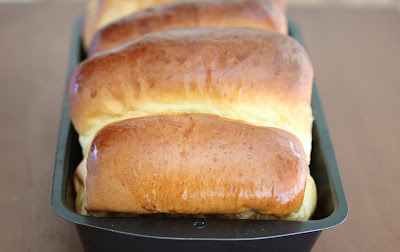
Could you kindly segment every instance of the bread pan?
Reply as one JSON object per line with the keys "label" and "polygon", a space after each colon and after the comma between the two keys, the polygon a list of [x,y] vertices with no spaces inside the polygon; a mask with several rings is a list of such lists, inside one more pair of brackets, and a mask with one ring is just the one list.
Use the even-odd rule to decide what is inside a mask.
{"label": "bread pan", "polygon": [[[66,96],[64,100],[56,157],[52,196],[52,207],[58,215],[68,221],[75,223],[85,251],[154,251],[164,249],[179,251],[183,250],[196,251],[241,251],[245,250],[280,251],[310,251],[322,230],[334,227],[342,223],[347,217],[348,209],[331,141],[324,117],[315,82],[314,83],[312,97],[312,106],[314,115],[312,156],[310,170],[317,186],[318,194],[317,208],[312,220],[303,222],[283,221],[208,219],[164,219],[152,217],[134,218],[99,218],[79,215],[74,210],[74,202],[75,196],[72,183],[73,173],[82,158],[80,146],[78,142],[78,136],[71,123]],[[80,38],[80,30],[82,19],[80,18],[75,22],[69,68],[69,72],[85,57]],[[300,32],[293,22],[289,22],[289,34],[302,43]]]}

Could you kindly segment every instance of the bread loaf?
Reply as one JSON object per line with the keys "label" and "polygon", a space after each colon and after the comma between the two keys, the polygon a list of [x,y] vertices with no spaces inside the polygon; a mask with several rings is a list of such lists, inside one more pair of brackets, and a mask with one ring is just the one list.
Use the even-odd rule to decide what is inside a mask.
{"label": "bread loaf", "polygon": [[102,28],[96,33],[90,46],[89,55],[116,47],[128,42],[148,33],[158,31],[184,28],[231,27],[242,27],[257,28],[274,31],[287,34],[287,22],[285,13],[277,4],[272,1],[260,0],[202,0],[198,1],[188,0],[184,0],[143,10],[126,17],[118,20]]}
{"label": "bread loaf", "polygon": [[[243,218],[308,220],[316,206],[316,192],[315,185],[307,170],[311,148],[311,133],[312,117],[310,104],[313,70],[307,55],[302,46],[293,39],[278,33],[246,28],[202,29],[171,30],[147,34],[123,46],[98,54],[82,63],[73,70],[68,81],[68,98],[72,122],[80,135],[84,159],[74,175],[75,186],[77,194],[77,210],[85,215],[87,209],[94,216],[108,216],[112,212],[143,214],[149,213],[210,214],[225,218]],[[201,186],[189,178],[191,174],[199,177]]]}

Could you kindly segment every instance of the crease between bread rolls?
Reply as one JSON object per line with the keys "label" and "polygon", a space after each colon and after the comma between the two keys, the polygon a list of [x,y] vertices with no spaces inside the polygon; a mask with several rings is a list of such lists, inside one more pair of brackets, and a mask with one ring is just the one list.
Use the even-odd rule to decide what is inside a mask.
{"label": "crease between bread rolls", "polygon": [[96,53],[116,47],[151,32],[166,30],[189,28],[245,27],[250,28],[257,28],[279,32],[283,34],[287,34],[287,22],[285,13],[277,4],[272,1],[260,0],[202,0],[200,1],[184,0],[150,8],[140,11],[109,24],[96,32],[92,42],[88,53],[89,57]]}
{"label": "crease between bread rolls", "polygon": [[[227,120],[231,120],[255,127],[272,127],[281,129],[293,134],[300,140],[305,152],[306,167],[310,160],[312,113],[310,105],[313,73],[312,67],[304,48],[295,40],[284,35],[257,29],[237,28],[216,29],[188,29],[151,33],[121,47],[99,54],[81,63],[71,74],[68,83],[68,97],[72,122],[79,135],[85,162],[89,149],[96,134],[107,125],[127,119],[151,117],[174,113],[211,114]],[[311,215],[316,204],[315,183],[308,174],[303,204],[295,211],[282,217],[257,212],[250,209],[243,212],[217,216],[227,218],[246,218],[269,219],[280,218],[296,220],[307,220]],[[83,163],[75,174],[75,188],[78,195],[76,201],[78,211],[85,215],[86,166],[82,168]],[[102,216],[114,215],[103,211],[93,211],[91,215]]]}

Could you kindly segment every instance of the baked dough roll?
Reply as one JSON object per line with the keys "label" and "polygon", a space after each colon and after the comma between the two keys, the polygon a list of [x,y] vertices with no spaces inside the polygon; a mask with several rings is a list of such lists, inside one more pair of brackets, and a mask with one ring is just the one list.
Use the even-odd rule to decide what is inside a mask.
{"label": "baked dough roll", "polygon": [[107,50],[121,45],[148,33],[158,31],[184,28],[231,27],[242,27],[257,28],[274,31],[287,34],[287,22],[285,12],[276,4],[272,1],[260,0],[199,0],[195,1],[191,0],[185,0],[164,5],[146,9],[116,21],[100,29],[95,35],[91,44],[89,52],[89,57],[95,53]]}
{"label": "baked dough roll", "polygon": [[253,125],[280,128],[297,136],[303,144],[308,162],[311,150],[311,137],[312,113],[310,104],[313,74],[313,69],[304,48],[295,40],[285,35],[258,29],[241,28],[171,30],[147,34],[124,46],[99,54],[83,62],[74,69],[68,81],[68,98],[71,118],[76,130],[79,134],[84,156],[88,153],[89,147],[95,134],[107,124],[129,118],[142,117],[175,112],[212,114],[236,120],[241,120]]}
{"label": "baked dough roll", "polygon": [[91,146],[87,161],[86,195],[87,199],[85,210],[142,214],[160,213],[185,214],[234,214],[241,214],[250,210],[260,215],[272,215],[278,218],[288,217],[302,208],[308,174],[308,168],[302,144],[293,134],[280,129],[254,126],[240,121],[235,121],[212,115],[183,113],[130,119],[108,125],[97,134]]}
{"label": "baked dough roll", "polygon": [[[103,27],[119,19],[127,16],[134,13],[153,6],[157,6],[177,1],[178,0],[91,0],[88,5],[84,17],[82,32],[83,43],[85,49],[88,50],[91,43],[93,37],[96,32]],[[287,0],[263,0],[267,2],[272,1],[276,3],[284,10],[286,10],[287,4]],[[201,1],[203,0],[196,0]]]}

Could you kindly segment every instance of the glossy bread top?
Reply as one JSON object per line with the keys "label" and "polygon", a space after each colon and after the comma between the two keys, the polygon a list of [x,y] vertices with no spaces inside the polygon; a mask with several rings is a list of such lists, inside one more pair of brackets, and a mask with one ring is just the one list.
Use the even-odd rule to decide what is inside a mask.
{"label": "glossy bread top", "polygon": [[279,129],[254,126],[241,122],[224,119],[218,116],[202,114],[169,114],[160,116],[129,119],[106,126],[95,137],[88,156],[86,186],[87,203],[86,210],[145,214],[156,213],[217,214],[239,213],[249,210],[254,210],[260,213],[278,216],[288,216],[302,206],[308,173],[308,168],[302,144],[294,135]]}

